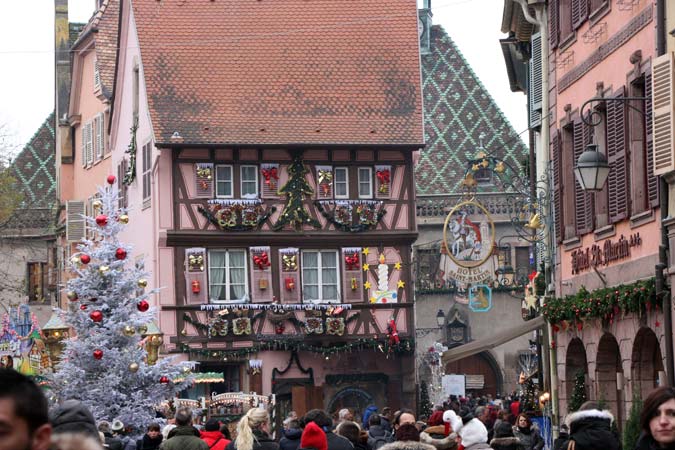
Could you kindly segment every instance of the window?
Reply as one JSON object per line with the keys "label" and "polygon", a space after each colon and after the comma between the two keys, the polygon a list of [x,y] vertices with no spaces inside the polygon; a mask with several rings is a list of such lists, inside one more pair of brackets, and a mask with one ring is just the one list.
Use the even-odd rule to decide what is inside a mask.
{"label": "window", "polygon": [[212,302],[218,302],[240,300],[245,298],[248,292],[247,285],[246,252],[243,250],[211,250],[208,255],[209,267],[209,297]]}
{"label": "window", "polygon": [[82,126],[82,164],[84,168],[92,164],[93,160],[93,131],[92,122],[88,122]]}
{"label": "window", "polygon": [[232,166],[224,165],[216,166],[216,197],[223,198],[233,198],[233,191]]}
{"label": "window", "polygon": [[[649,198],[648,173],[648,156],[646,150],[646,140],[645,101],[631,101],[630,106],[626,111],[628,115],[628,119],[630,171],[631,214],[635,215],[650,209]],[[643,77],[630,84],[630,96],[635,97],[645,97],[645,79]]]}
{"label": "window", "polygon": [[348,179],[348,169],[345,167],[336,167],[334,170],[334,194],[335,198],[343,199],[349,198]]}
{"label": "window", "polygon": [[104,122],[103,113],[99,113],[94,120],[94,130],[95,134],[94,147],[95,159],[98,160],[102,159],[104,154],[104,131],[103,133]]}
{"label": "window", "polygon": [[573,0],[560,0],[559,7],[560,33],[561,42],[568,38],[573,32],[572,10],[572,6]]}
{"label": "window", "polygon": [[100,88],[101,85],[100,80],[100,72],[99,63],[97,59],[94,62],[94,85],[95,89]]}
{"label": "window", "polygon": [[240,170],[241,180],[241,198],[254,198],[258,197],[258,170],[257,166],[241,166]]}
{"label": "window", "polygon": [[302,273],[303,301],[312,301],[339,302],[340,300],[338,289],[339,282],[338,265],[338,256],[336,251],[302,251]]}
{"label": "window", "polygon": [[143,186],[142,190],[143,196],[143,206],[145,207],[149,206],[149,202],[151,195],[151,166],[152,144],[150,141],[143,146],[142,153],[142,178]]}
{"label": "window", "polygon": [[362,167],[358,169],[358,188],[359,198],[372,198],[372,168],[366,167]]}
{"label": "window", "polygon": [[575,196],[574,188],[576,182],[573,171],[574,163],[573,159],[574,153],[574,129],[573,124],[570,124],[562,129],[562,135],[561,163],[562,175],[561,181],[563,190],[562,194],[563,208],[562,212],[563,220],[563,239],[570,239],[576,234],[575,225]]}
{"label": "window", "polygon": [[39,302],[41,303],[45,301],[45,281],[47,270],[47,263],[41,262],[32,262],[27,264],[28,276],[28,292],[29,302]]}

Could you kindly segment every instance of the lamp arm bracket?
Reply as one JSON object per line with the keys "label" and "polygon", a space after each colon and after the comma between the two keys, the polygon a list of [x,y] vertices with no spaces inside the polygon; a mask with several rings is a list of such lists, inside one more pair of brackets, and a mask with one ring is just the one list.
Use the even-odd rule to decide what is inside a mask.
{"label": "lamp arm bracket", "polygon": [[[581,108],[581,118],[583,123],[591,127],[595,127],[601,123],[602,117],[599,112],[595,111],[592,107],[592,103],[611,102],[624,102],[627,106],[635,111],[641,113],[644,117],[645,113],[644,111],[633,106],[627,102],[634,101],[641,101],[648,100],[650,97],[645,97],[594,97],[584,102]],[[589,106],[589,113],[584,115],[584,110]]]}

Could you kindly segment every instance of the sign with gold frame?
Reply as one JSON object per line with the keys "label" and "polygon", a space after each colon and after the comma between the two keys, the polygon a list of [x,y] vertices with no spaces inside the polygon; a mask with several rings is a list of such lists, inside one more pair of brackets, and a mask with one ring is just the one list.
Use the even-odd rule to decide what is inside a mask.
{"label": "sign with gold frame", "polygon": [[[495,226],[486,208],[478,201],[471,199],[457,204],[446,217],[443,230],[443,240],[448,251],[448,255],[454,263],[461,267],[468,268],[475,268],[481,266],[490,258],[495,241]],[[477,218],[480,214],[484,217]]]}

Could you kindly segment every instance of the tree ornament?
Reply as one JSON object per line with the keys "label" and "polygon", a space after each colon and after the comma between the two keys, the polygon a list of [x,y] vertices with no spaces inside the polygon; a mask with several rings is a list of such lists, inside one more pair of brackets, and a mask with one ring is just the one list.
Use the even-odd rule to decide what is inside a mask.
{"label": "tree ornament", "polygon": [[[140,300],[142,301],[138,302],[137,307],[140,312],[146,312],[149,308],[149,303],[145,300]],[[146,326],[146,330],[147,332],[147,328]]]}
{"label": "tree ornament", "polygon": [[139,364],[134,362],[129,364],[128,369],[130,372],[135,373],[139,370]]}
{"label": "tree ornament", "polygon": [[180,334],[183,336],[187,336],[188,332],[187,328],[185,327],[181,330]]}
{"label": "tree ornament", "polygon": [[144,335],[147,331],[147,327],[146,325],[142,325],[138,327],[138,330],[139,334]]}
{"label": "tree ornament", "polygon": [[124,214],[123,214],[119,216],[118,221],[123,224],[128,224],[129,220],[129,219],[128,215]]}
{"label": "tree ornament", "polygon": [[101,274],[105,274],[106,273],[110,270],[109,266],[104,265],[100,265],[98,269]]}
{"label": "tree ornament", "polygon": [[98,360],[102,359],[103,355],[103,351],[99,349],[95,349],[97,350],[94,350],[93,355],[94,359]]}
{"label": "tree ornament", "polygon": [[146,288],[148,284],[148,282],[146,279],[142,278],[137,281],[137,283],[138,287],[142,288]]}
{"label": "tree ornament", "polygon": [[113,185],[115,183],[116,179],[117,178],[113,175],[108,175],[106,180],[108,184]]}
{"label": "tree ornament", "polygon": [[68,291],[66,295],[67,297],[70,301],[74,301],[78,300],[78,296],[76,292],[74,291]]}
{"label": "tree ornament", "polygon": [[103,204],[100,199],[99,201],[98,199],[92,202],[92,207],[96,210],[98,210],[102,208],[103,206]]}
{"label": "tree ornament", "polygon": [[161,376],[159,382],[162,384],[168,384],[169,382],[169,378],[165,376]]}
{"label": "tree ornament", "polygon": [[127,252],[122,248],[117,248],[116,251],[115,255],[116,259],[120,260],[124,260],[127,256]]}
{"label": "tree ornament", "polygon": [[181,368],[183,369],[181,369],[184,374],[188,374],[191,373],[191,367],[187,365],[186,365]]}
{"label": "tree ornament", "polygon": [[135,333],[135,328],[132,326],[131,326],[128,325],[123,328],[123,334],[128,337],[133,336]]}
{"label": "tree ornament", "polygon": [[79,259],[82,264],[88,264],[91,260],[90,256],[86,254],[82,254]]}
{"label": "tree ornament", "polygon": [[108,220],[107,216],[103,214],[99,214],[101,215],[96,216],[95,220],[97,224],[98,225],[102,227],[106,225]]}
{"label": "tree ornament", "polygon": [[81,304],[79,308],[81,308],[79,309],[83,311],[87,310],[87,305],[85,304]]}
{"label": "tree ornament", "polygon": [[103,315],[101,311],[97,310],[90,312],[90,316],[91,320],[98,323],[102,321],[103,317]]}
{"label": "tree ornament", "polygon": [[80,256],[79,258],[76,254],[75,256],[72,256],[70,260],[73,265],[77,265],[81,263]]}

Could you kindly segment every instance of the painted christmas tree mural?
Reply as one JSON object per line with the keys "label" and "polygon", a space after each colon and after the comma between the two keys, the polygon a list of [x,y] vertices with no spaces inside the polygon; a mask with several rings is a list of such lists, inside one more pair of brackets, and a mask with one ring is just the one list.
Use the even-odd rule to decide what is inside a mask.
{"label": "painted christmas tree mural", "polygon": [[[119,241],[118,236],[129,219],[125,209],[118,209],[118,190],[114,186],[115,176],[108,176],[109,187],[99,189],[100,198],[94,201],[95,217],[85,217],[90,239],[83,240],[70,260],[70,267],[74,277],[67,282],[67,296],[70,301],[68,311],[59,311],[63,319],[72,329],[74,336],[67,340],[56,372],[52,375],[51,384],[57,401],[72,399],[80,400],[90,408],[97,420],[121,420],[124,424],[142,430],[155,418],[155,406],[189,386],[190,366],[186,363],[175,365],[169,358],[154,362],[153,354],[149,359],[144,346],[150,338],[159,346],[159,335],[151,336],[147,329],[153,327],[154,311],[150,308],[148,300],[158,290],[146,290],[148,273],[144,271],[142,262],[131,260],[131,248]],[[178,377],[184,381],[174,383]]]}
{"label": "painted christmas tree mural", "polygon": [[272,228],[276,231],[283,229],[286,225],[291,224],[296,230],[300,230],[304,224],[309,224],[316,228],[322,227],[317,220],[311,217],[309,213],[304,207],[303,202],[304,198],[314,194],[313,190],[304,177],[308,172],[303,163],[298,153],[288,168],[289,179],[285,185],[279,189],[278,193],[286,195],[286,204],[278,220]]}

